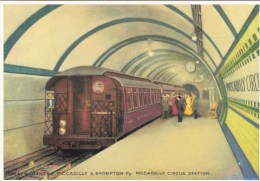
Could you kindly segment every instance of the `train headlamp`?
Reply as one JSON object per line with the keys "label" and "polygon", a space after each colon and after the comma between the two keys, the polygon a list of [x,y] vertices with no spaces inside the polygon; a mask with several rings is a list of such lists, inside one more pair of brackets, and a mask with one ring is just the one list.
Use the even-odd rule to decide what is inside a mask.
{"label": "train headlamp", "polygon": [[61,127],[65,127],[66,125],[66,121],[64,120],[60,120],[59,123],[60,128]]}
{"label": "train headlamp", "polygon": [[66,129],[64,128],[59,128],[59,134],[62,135],[66,134]]}

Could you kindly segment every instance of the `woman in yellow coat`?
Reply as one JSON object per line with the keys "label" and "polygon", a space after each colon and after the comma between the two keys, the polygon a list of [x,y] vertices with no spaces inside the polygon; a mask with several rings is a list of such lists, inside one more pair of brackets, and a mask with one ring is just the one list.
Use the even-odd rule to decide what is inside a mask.
{"label": "woman in yellow coat", "polygon": [[192,98],[189,94],[186,98],[186,104],[184,114],[187,115],[192,115],[193,113],[193,104],[192,106],[193,102]]}

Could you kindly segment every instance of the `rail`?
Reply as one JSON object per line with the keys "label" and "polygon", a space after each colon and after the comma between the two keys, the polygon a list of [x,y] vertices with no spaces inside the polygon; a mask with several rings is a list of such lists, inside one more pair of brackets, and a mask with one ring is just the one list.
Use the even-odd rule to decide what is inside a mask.
{"label": "rail", "polygon": [[89,158],[95,154],[94,152],[81,152],[71,153],[68,155],[61,154],[58,150],[51,147],[43,149],[28,155],[22,157],[4,164],[5,180],[42,180],[53,179],[75,166]]}

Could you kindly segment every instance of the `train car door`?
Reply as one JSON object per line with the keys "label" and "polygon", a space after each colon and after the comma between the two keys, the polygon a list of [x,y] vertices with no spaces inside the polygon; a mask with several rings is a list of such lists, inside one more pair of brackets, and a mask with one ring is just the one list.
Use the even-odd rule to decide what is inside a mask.
{"label": "train car door", "polygon": [[73,133],[76,134],[80,134],[89,135],[90,133],[90,107],[91,87],[91,78],[89,77],[74,77],[73,82]]}
{"label": "train car door", "polygon": [[[106,82],[106,84],[100,81],[94,81],[93,79],[93,90],[92,94],[91,111],[91,136],[94,137],[109,137],[116,136],[116,135],[118,131],[117,119],[119,114],[118,111],[118,106],[121,106],[119,105],[121,104],[116,101],[120,101],[118,97],[119,95],[119,90],[116,89],[114,84],[110,80]],[[104,91],[102,87],[106,87]]]}

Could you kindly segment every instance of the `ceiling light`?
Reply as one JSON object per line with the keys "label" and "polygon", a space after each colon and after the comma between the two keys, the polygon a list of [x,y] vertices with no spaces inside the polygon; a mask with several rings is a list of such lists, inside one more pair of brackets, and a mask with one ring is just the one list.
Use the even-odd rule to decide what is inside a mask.
{"label": "ceiling light", "polygon": [[152,39],[149,38],[147,41],[148,45],[148,54],[150,57],[154,55],[154,53],[152,49]]}
{"label": "ceiling light", "polygon": [[150,51],[149,49],[148,54],[151,58],[154,54],[155,53],[151,50]]}
{"label": "ceiling light", "polygon": [[191,36],[192,41],[196,42],[198,38],[197,37],[195,33],[194,32]]}

